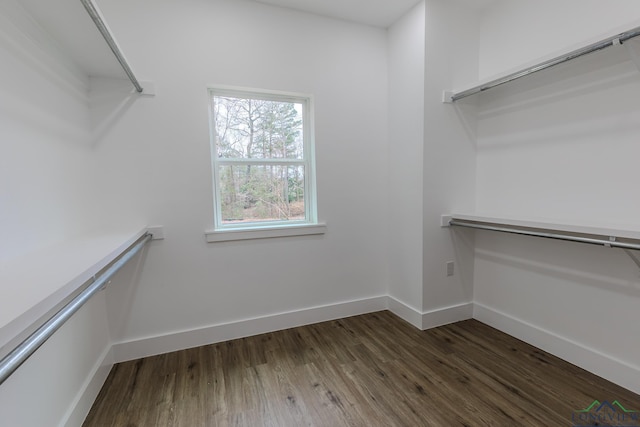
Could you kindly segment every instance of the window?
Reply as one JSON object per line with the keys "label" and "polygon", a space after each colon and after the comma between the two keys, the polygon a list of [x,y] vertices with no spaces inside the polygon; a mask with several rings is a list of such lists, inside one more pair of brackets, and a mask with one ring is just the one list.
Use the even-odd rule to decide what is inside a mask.
{"label": "window", "polygon": [[312,134],[311,99],[306,96],[262,91],[209,88],[212,157],[214,188],[214,215],[215,231],[252,230],[288,226],[303,226],[317,223],[315,192]]}

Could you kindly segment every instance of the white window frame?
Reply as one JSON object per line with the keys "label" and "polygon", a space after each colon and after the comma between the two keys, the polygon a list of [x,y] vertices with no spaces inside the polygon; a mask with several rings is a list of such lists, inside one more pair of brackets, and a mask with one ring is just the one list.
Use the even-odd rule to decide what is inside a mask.
{"label": "white window frame", "polygon": [[[313,96],[305,94],[257,89],[243,88],[217,85],[207,87],[208,97],[211,158],[213,185],[214,230],[206,232],[207,242],[298,235],[321,234],[325,233],[325,225],[318,223],[315,170],[314,129]],[[237,98],[266,100],[272,101],[298,103],[302,105],[303,137],[303,159],[236,159],[218,158],[216,135],[215,116],[213,109],[213,96],[225,96]],[[305,220],[284,220],[262,221],[228,224],[223,224],[221,209],[219,169],[221,165],[237,165],[240,164],[290,166],[303,166],[305,173],[304,190]]]}

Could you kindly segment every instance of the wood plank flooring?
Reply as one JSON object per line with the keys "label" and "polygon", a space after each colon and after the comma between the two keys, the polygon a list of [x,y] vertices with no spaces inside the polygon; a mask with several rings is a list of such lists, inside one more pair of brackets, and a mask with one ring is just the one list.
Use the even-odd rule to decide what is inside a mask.
{"label": "wood plank flooring", "polygon": [[328,426],[570,426],[573,412],[585,408],[595,400],[619,401],[628,409],[640,410],[640,396],[474,320],[465,321],[422,332],[386,311],[364,315],[195,348],[119,364],[114,367],[84,423],[84,427],[99,426],[137,427],[148,426]]}

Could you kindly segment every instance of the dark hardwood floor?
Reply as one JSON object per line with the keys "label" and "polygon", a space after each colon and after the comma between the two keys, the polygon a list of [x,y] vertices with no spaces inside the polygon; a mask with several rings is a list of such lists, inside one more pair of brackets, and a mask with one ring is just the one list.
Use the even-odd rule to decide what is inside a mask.
{"label": "dark hardwood floor", "polygon": [[474,320],[465,321],[421,332],[390,313],[385,311],[195,348],[119,364],[113,368],[83,426],[331,426],[571,426],[573,413],[587,407],[595,400],[612,402],[617,400],[628,409],[640,410],[640,396]]}

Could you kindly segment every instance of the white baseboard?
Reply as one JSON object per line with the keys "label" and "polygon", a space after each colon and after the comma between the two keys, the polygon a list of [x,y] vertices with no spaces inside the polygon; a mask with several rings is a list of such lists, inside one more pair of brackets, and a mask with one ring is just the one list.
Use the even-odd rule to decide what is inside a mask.
{"label": "white baseboard", "polygon": [[107,347],[94,366],[90,374],[77,394],[76,397],[64,417],[60,425],[68,427],[74,427],[82,425],[109,374],[111,369],[114,364],[112,347]]}
{"label": "white baseboard", "polygon": [[475,302],[472,316],[479,321],[539,348],[558,357],[636,393],[640,393],[640,367],[631,365],[554,333],[543,329],[481,304]]}
{"label": "white baseboard", "polygon": [[445,325],[464,320],[473,319],[473,302],[456,305],[437,309],[422,313],[422,329],[425,330]]}
{"label": "white baseboard", "polygon": [[114,359],[116,363],[219,342],[321,322],[388,309],[411,324],[422,330],[472,318],[473,308],[472,302],[422,313],[395,298],[386,295],[371,298],[316,307],[210,326],[208,327],[114,344],[113,349]]}
{"label": "white baseboard", "polygon": [[473,304],[472,302],[422,312],[399,300],[391,296],[387,296],[388,301],[387,308],[396,315],[421,330],[425,330],[464,320],[473,318]]}
{"label": "white baseboard", "polygon": [[198,329],[134,340],[113,345],[114,362],[116,363],[189,348],[245,337],[326,321],[373,312],[380,311],[387,309],[387,295],[309,308],[210,326]]}
{"label": "white baseboard", "polygon": [[365,299],[309,308],[211,326],[199,329],[146,338],[115,344],[103,354],[64,419],[62,425],[71,427],[81,425],[114,363],[250,336],[310,324],[379,311],[387,309],[419,329],[428,329],[459,321],[473,318],[557,356],[634,392],[640,393],[640,368],[614,358],[548,331],[478,303],[468,303],[422,312],[390,296],[385,295]]}
{"label": "white baseboard", "polygon": [[419,329],[422,329],[422,318],[423,314],[418,310],[403,302],[391,296],[387,296],[387,309],[402,319]]}

